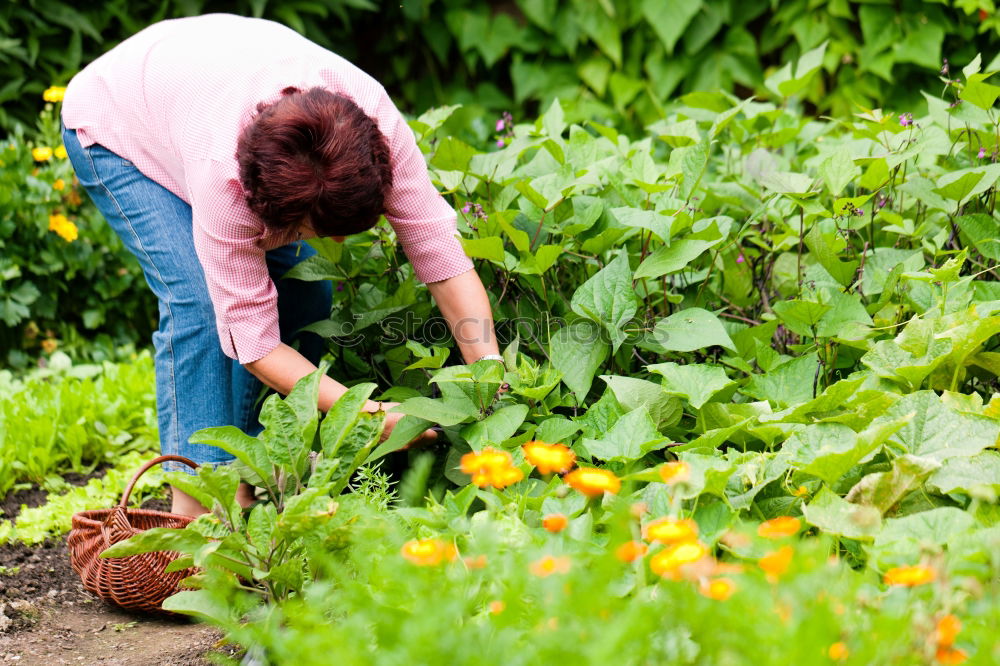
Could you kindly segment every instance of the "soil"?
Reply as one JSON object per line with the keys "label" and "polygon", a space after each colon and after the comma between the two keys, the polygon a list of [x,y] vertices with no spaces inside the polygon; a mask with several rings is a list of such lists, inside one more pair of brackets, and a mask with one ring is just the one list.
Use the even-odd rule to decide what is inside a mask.
{"label": "soil", "polygon": [[[0,547],[0,665],[13,664],[39,666],[66,664],[98,664],[110,666],[148,666],[152,665],[201,666],[214,663],[206,658],[209,652],[232,657],[239,651],[233,646],[219,646],[221,634],[210,627],[196,624],[185,618],[163,617],[130,613],[105,603],[83,589],[78,576],[71,568],[64,538],[33,546],[10,544]],[[29,489],[5,498],[3,506],[13,505],[15,515],[21,504],[36,506],[44,501],[45,493],[39,489]],[[169,510],[169,501],[160,499],[144,502],[142,508]]]}
{"label": "soil", "polygon": [[[22,505],[29,509],[43,505],[46,501],[48,493],[37,485],[32,485],[32,487],[9,493],[0,502],[0,519],[7,519],[12,520],[20,513]],[[103,465],[87,474],[73,472],[63,475],[63,479],[72,486],[85,486],[91,479],[104,477],[109,465]]]}

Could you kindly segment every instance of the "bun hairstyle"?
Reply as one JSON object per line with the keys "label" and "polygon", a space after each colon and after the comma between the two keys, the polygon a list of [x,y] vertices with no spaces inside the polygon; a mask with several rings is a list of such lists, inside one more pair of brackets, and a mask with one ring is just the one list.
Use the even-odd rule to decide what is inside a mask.
{"label": "bun hairstyle", "polygon": [[306,222],[320,236],[339,236],[357,233],[372,228],[384,211],[384,203],[392,182],[388,143],[373,119],[368,116],[350,98],[316,87],[304,92],[291,86],[282,91],[282,98],[270,105],[258,104],[256,117],[240,134],[237,149],[240,181],[247,194],[247,205],[274,231],[291,230]]}

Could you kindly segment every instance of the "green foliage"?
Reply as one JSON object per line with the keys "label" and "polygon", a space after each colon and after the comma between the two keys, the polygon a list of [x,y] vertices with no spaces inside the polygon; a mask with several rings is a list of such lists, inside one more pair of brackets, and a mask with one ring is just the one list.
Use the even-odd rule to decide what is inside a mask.
{"label": "green foliage", "polygon": [[123,455],[130,452],[145,453],[157,447],[157,433],[152,360],[146,352],[131,363],[70,366],[67,357],[56,351],[57,360],[66,368],[37,372],[23,380],[14,380],[8,371],[0,372],[0,463],[0,495],[22,482],[51,485],[60,475],[68,472],[89,473],[102,464],[115,466]]}
{"label": "green foliage", "polygon": [[[0,148],[0,362],[16,368],[26,367],[32,357],[49,356],[58,346],[77,357],[99,360],[111,356],[104,349],[145,339],[155,324],[155,300],[146,288],[140,268],[76,182],[69,160],[59,157],[60,140],[56,108],[48,103],[40,118],[38,130],[27,134],[18,126]],[[33,156],[35,149],[43,153]]]}

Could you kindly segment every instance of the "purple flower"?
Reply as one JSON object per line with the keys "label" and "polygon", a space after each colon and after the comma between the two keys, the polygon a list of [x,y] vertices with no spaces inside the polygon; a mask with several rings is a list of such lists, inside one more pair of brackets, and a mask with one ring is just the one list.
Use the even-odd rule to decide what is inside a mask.
{"label": "purple flower", "polygon": [[499,132],[503,131],[505,127],[505,122],[503,118],[497,120],[496,125],[496,131]]}
{"label": "purple flower", "polygon": [[746,260],[745,259],[741,252],[736,259],[736,263],[742,263]]}
{"label": "purple flower", "polygon": [[855,208],[853,212],[854,215],[858,216],[862,216],[864,213],[863,209],[859,208]]}
{"label": "purple flower", "polygon": [[900,125],[904,127],[908,127],[913,124],[913,120],[912,113],[904,113],[899,116],[899,121]]}
{"label": "purple flower", "polygon": [[344,286],[343,282],[338,282],[336,287],[336,291],[338,292],[342,292],[344,290]]}
{"label": "purple flower", "polygon": [[461,208],[462,212],[467,214],[471,211],[472,205],[472,204],[468,202]]}
{"label": "purple flower", "polygon": [[983,159],[986,155],[986,152],[984,147],[980,147],[977,156],[979,159]]}
{"label": "purple flower", "polygon": [[502,148],[505,147],[505,143],[504,139],[500,138],[499,140],[498,138],[496,144],[498,148]]}
{"label": "purple flower", "polygon": [[888,201],[888,197],[880,197],[877,202],[877,209],[881,209],[886,205]]}

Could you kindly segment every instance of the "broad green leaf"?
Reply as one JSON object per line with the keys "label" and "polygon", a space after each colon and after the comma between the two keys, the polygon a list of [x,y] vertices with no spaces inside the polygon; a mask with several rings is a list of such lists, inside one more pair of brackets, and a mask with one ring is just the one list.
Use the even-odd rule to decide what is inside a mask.
{"label": "broad green leaf", "polygon": [[473,258],[487,259],[503,265],[505,256],[504,251],[503,241],[500,237],[494,236],[479,238],[459,238],[463,249],[468,257]]}
{"label": "broad green leaf", "polygon": [[646,407],[639,407],[623,415],[601,439],[583,439],[583,445],[593,456],[601,460],[612,462],[629,462],[637,460],[649,452],[663,447],[668,441],[658,433]]}
{"label": "broad green leaf", "polygon": [[995,261],[1000,260],[1000,221],[990,215],[979,213],[956,217],[955,222],[966,238],[968,242],[971,242],[977,251],[984,256]]}
{"label": "broad green leaf", "polygon": [[393,428],[388,438],[371,453],[365,462],[370,463],[388,454],[403,448],[434,424],[431,421],[408,415],[400,419]]}
{"label": "broad green leaf", "polygon": [[913,544],[914,550],[918,550],[923,543],[938,548],[952,537],[975,528],[975,519],[967,512],[954,507],[941,507],[903,517],[887,519],[882,530],[875,539],[874,550],[879,551],[891,546],[895,546],[900,542],[908,542]]}
{"label": "broad green leaf", "polygon": [[572,310],[581,316],[586,317],[603,326],[610,336],[613,350],[617,350],[627,337],[623,329],[636,313],[640,302],[632,286],[632,277],[627,254],[623,252],[576,290],[571,301]]}
{"label": "broad green leaf", "polygon": [[668,393],[686,398],[693,408],[699,409],[716,394],[735,383],[726,373],[723,367],[704,364],[692,364],[682,365],[670,362],[646,366],[649,371],[660,375],[664,378],[663,387]]}
{"label": "broad green leaf", "polygon": [[826,237],[821,233],[818,224],[807,234],[804,240],[811,254],[830,274],[836,280],[843,286],[850,286],[853,282],[860,262],[856,260],[842,261]]}
{"label": "broad green leaf", "polygon": [[992,107],[1000,93],[1000,87],[986,83],[982,81],[969,81],[958,94],[960,98],[971,103],[984,110],[988,110]]}
{"label": "broad green leaf", "polygon": [[942,493],[962,492],[968,494],[986,490],[995,494],[1000,494],[1000,452],[993,450],[986,450],[972,457],[954,457],[946,459],[940,468],[929,478],[928,485]]}
{"label": "broad green leaf", "polygon": [[668,246],[660,247],[645,259],[635,271],[634,279],[655,278],[682,270],[706,251],[719,243],[722,238],[713,241],[686,239],[675,240]]}
{"label": "broad green leaf", "polygon": [[449,135],[440,141],[430,163],[435,168],[448,171],[467,171],[471,158],[478,152],[466,143]]}
{"label": "broad green leaf", "polygon": [[906,395],[887,410],[881,420],[909,419],[905,426],[892,437],[905,453],[939,463],[951,457],[970,457],[995,444],[1000,433],[1000,423],[986,417],[959,412],[943,404],[941,397],[935,392],[926,390]]}
{"label": "broad green leaf", "polygon": [[818,355],[814,352],[784,363],[765,374],[752,376],[747,385],[742,389],[743,393],[760,400],[769,400],[780,406],[788,406],[806,402],[813,399],[818,367]]}
{"label": "broad green leaf", "polygon": [[101,552],[100,557],[121,557],[144,553],[162,551],[193,552],[209,541],[206,537],[193,530],[166,528],[152,528],[141,532],[126,540],[118,542]]}
{"label": "broad green leaf", "polygon": [[461,432],[461,436],[468,441],[474,450],[479,450],[486,442],[499,443],[512,437],[527,417],[529,409],[526,405],[512,405],[501,409],[481,421],[476,422],[464,428]]}
{"label": "broad green leaf", "polygon": [[859,170],[853,161],[851,153],[846,147],[840,147],[822,162],[819,168],[819,173],[832,196],[838,197],[846,186],[859,174]]}
{"label": "broad green leaf", "polygon": [[985,173],[981,171],[971,171],[960,175],[954,174],[947,174],[938,180],[938,186],[933,191],[943,197],[958,202],[965,198],[983,178]]}
{"label": "broad green leaf", "polygon": [[191,616],[202,621],[225,627],[237,627],[239,619],[244,611],[238,607],[224,602],[220,596],[208,590],[182,590],[164,600],[162,606],[164,610]]}
{"label": "broad green leaf", "polygon": [[[385,422],[385,412],[379,412],[373,413],[363,412],[358,415],[358,420],[344,438],[342,443],[337,452],[337,456],[339,460],[337,471],[332,475],[331,480],[335,484],[328,494],[336,497],[346,486],[352,474],[367,458],[378,443]],[[306,492],[313,490],[309,488]]]}
{"label": "broad green leaf", "polygon": [[674,47],[688,25],[701,8],[702,4],[701,0],[642,0],[641,9],[643,16],[663,43],[668,55],[673,53]]}
{"label": "broad green leaf", "polygon": [[675,486],[675,496],[684,499],[694,498],[704,494],[709,494],[728,501],[725,490],[730,478],[737,471],[734,463],[714,455],[704,455],[694,452],[683,452],[678,455],[680,460],[687,462],[690,467],[690,476],[686,483]]}
{"label": "broad green leaf", "polygon": [[663,215],[656,211],[627,207],[619,207],[609,210],[619,223],[629,227],[635,227],[651,231],[664,241],[670,241],[670,227],[673,217]]}
{"label": "broad green leaf", "polygon": [[589,321],[577,321],[560,329],[551,337],[549,354],[553,365],[562,375],[562,380],[570,390],[575,393],[579,402],[583,403],[592,383],[594,376],[610,353],[610,345],[605,341],[602,329],[596,324]]}
{"label": "broad green leaf", "polygon": [[320,435],[324,456],[330,459],[337,457],[339,449],[347,435],[357,422],[360,417],[360,413],[368,398],[377,387],[374,383],[363,383],[352,387],[334,403],[323,420],[320,427]]}
{"label": "broad green leaf", "polygon": [[549,108],[541,118],[542,125],[549,137],[556,138],[560,138],[566,126],[563,109],[558,98],[555,98]]}
{"label": "broad green leaf", "polygon": [[831,306],[810,301],[791,299],[777,302],[773,305],[774,312],[779,316],[785,327],[800,336],[813,338],[817,337],[816,326]]}
{"label": "broad green leaf", "polygon": [[849,492],[846,497],[847,501],[857,504],[871,506],[884,515],[894,507],[908,493],[919,486],[939,465],[933,461],[908,455],[894,459],[890,471],[870,474],[863,477]]}
{"label": "broad green leaf", "polygon": [[882,518],[880,512],[873,507],[849,503],[827,487],[823,487],[817,495],[802,510],[807,522],[830,534],[857,539],[871,539],[881,531]]}
{"label": "broad green leaf", "polygon": [[666,392],[661,385],[645,380],[636,378],[610,375],[599,376],[608,386],[614,394],[620,405],[629,410],[645,407],[658,428],[669,427],[678,424],[683,412],[680,400]]}
{"label": "broad green leaf", "polygon": [[658,321],[653,332],[653,339],[664,348],[669,350],[686,352],[717,345],[735,351],[735,346],[716,315],[701,308],[687,308]]}
{"label": "broad green leaf", "polygon": [[441,399],[433,399],[425,397],[417,397],[406,400],[390,410],[412,416],[444,426],[455,425],[475,417],[478,413],[472,411],[463,405]]}
{"label": "broad green leaf", "polygon": [[256,475],[257,479],[245,479],[257,485],[263,485],[271,479],[271,464],[264,447],[264,443],[257,438],[247,435],[234,426],[219,426],[200,430],[194,433],[189,439],[190,443],[216,446],[231,454]]}

